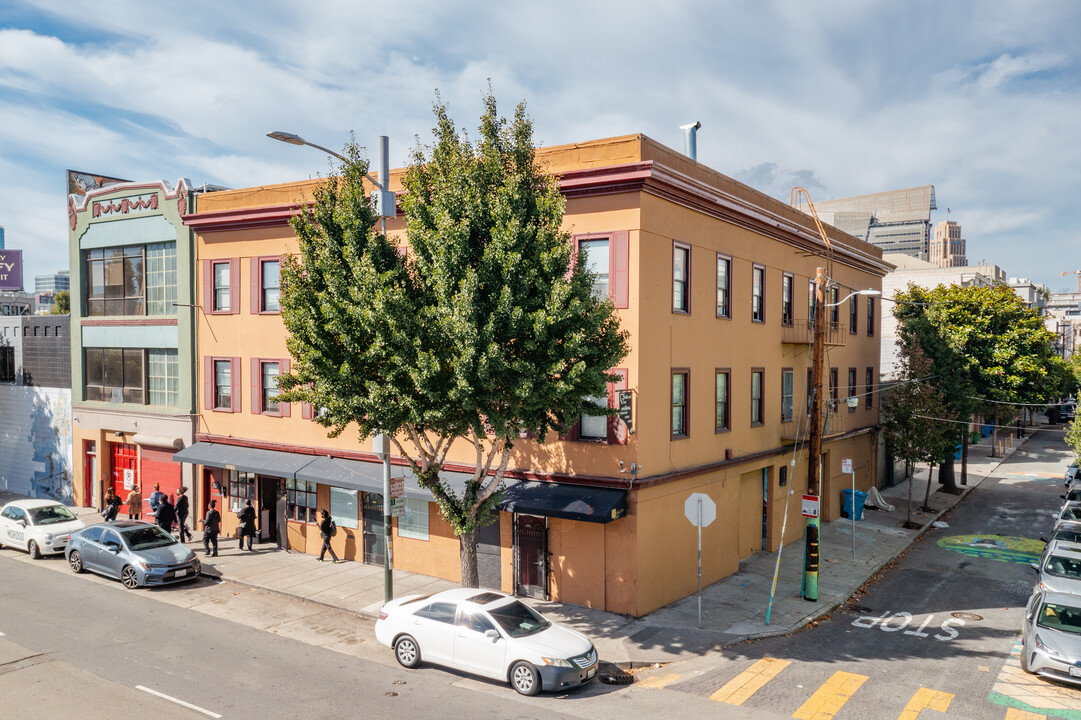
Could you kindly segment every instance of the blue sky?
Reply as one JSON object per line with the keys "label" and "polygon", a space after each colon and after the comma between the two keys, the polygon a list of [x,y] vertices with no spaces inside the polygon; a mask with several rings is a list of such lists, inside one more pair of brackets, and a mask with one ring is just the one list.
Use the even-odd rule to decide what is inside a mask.
{"label": "blue sky", "polygon": [[1081,3],[979,0],[969,2],[832,0],[828,3],[713,0],[624,3],[598,0],[548,3],[435,0],[220,3],[69,2],[0,2],[0,219],[9,248],[24,249],[26,280],[68,267],[64,171],[68,168],[137,180],[179,179],[237,187],[289,181],[326,173],[328,163],[320,153],[266,139],[267,130],[289,130],[326,147],[341,148],[352,131],[374,150],[377,135],[390,135],[392,166],[403,165],[416,136],[429,141],[436,88],[461,127],[474,128],[489,77],[505,114],[526,99],[539,143],[547,146],[638,132],[681,150],[680,124],[700,120],[699,161],[785,201],[797,183],[816,200],[934,184],[940,209],[931,219],[961,222],[971,263],[984,260],[1057,290],[1076,288],[1075,278],[1060,273],[1081,268],[1077,219],[1081,182]]}

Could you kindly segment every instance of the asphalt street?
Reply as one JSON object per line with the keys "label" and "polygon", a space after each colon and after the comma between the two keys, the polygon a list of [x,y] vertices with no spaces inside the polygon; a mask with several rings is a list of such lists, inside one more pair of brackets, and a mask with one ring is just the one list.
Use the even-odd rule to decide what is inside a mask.
{"label": "asphalt street", "polygon": [[[773,712],[776,717],[915,718],[921,710],[945,718],[1003,718],[1023,710],[1038,716],[1081,718],[1081,690],[1052,684],[1011,670],[1011,657],[1036,573],[1029,566],[1043,546],[1038,537],[1048,532],[1063,489],[1061,477],[1069,456],[1058,433],[1039,433],[942,519],[949,527],[932,529],[830,617],[795,635],[743,644],[720,654],[651,671],[643,677],[646,685],[707,697],[731,706]],[[1033,700],[1032,683],[1047,696]]]}

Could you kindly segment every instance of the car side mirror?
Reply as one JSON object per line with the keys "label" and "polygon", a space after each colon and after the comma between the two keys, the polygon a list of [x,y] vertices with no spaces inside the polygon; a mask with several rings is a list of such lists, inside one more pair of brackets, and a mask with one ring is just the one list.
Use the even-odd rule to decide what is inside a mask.
{"label": "car side mirror", "polygon": [[121,549],[119,544],[114,542],[110,542],[105,545],[109,550],[115,553],[119,553],[120,549]]}
{"label": "car side mirror", "polygon": [[489,629],[485,631],[484,636],[489,639],[496,640],[500,638],[500,635],[498,631],[494,629]]}
{"label": "car side mirror", "polygon": [[1030,567],[1038,573],[1039,573],[1039,568],[1038,564],[1034,563],[1030,563]]}
{"label": "car side mirror", "polygon": [[20,526],[25,527],[27,526],[27,520],[23,519],[20,519],[17,521]]}
{"label": "car side mirror", "polygon": [[1044,536],[1040,536],[1040,541],[1047,543],[1048,541]]}

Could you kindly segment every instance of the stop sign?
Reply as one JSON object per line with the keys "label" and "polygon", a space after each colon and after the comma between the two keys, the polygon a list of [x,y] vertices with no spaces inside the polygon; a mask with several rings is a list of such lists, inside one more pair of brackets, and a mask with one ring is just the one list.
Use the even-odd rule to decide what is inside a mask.
{"label": "stop sign", "polygon": [[716,518],[716,506],[713,500],[706,494],[705,493],[692,493],[685,501],[685,514],[691,524],[695,526],[708,527]]}

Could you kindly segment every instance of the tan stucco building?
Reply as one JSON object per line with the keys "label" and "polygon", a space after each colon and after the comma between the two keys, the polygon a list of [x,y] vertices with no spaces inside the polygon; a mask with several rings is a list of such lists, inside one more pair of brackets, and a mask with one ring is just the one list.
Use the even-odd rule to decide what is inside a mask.
{"label": "tan stucco building", "polygon": [[[847,295],[856,289],[878,289],[888,268],[879,249],[829,227],[833,251],[828,254],[809,216],[637,134],[540,150],[537,157],[559,178],[567,201],[565,228],[580,248],[585,242],[603,274],[633,348],[618,370],[625,380],[609,389],[610,404],[630,390],[631,428],[622,421],[583,421],[565,437],[516,444],[499,518],[479,536],[482,585],[638,616],[695,592],[697,531],[683,515],[688,495],[705,492],[717,505],[717,520],[703,531],[703,584],[736,572],[740,559],[802,537],[800,496],[806,487],[807,388],[810,371],[809,289],[818,266],[829,267],[832,282],[824,393],[829,408],[822,459],[824,520],[838,517],[847,476],[841,474],[841,458],[852,458],[859,488],[875,483],[875,430],[878,420],[880,306],[874,297]],[[381,562],[381,470],[370,441],[348,433],[331,440],[307,407],[276,402],[274,376],[289,369],[284,327],[277,312],[277,262],[298,245],[288,221],[299,204],[310,201],[317,180],[207,194],[185,219],[196,235],[198,418],[194,443],[175,457],[196,466],[200,514],[208,498],[220,498],[229,510],[250,496],[260,509],[263,537],[312,554],[320,547],[313,509],[329,508],[338,521],[337,553],[358,561]],[[394,520],[394,567],[458,580],[458,542],[429,496],[407,477],[407,514]],[[453,486],[470,467],[473,452],[462,443],[453,452],[445,479]],[[389,221],[389,233],[404,239],[402,217]],[[234,514],[226,512],[226,533],[236,527]],[[399,172],[391,172],[390,188],[400,190]]]}

